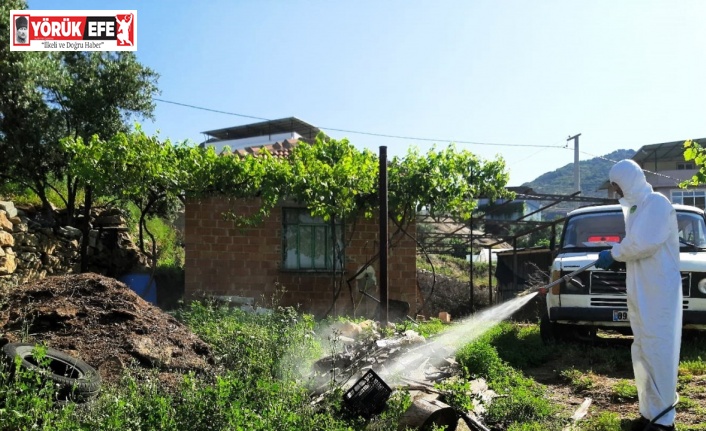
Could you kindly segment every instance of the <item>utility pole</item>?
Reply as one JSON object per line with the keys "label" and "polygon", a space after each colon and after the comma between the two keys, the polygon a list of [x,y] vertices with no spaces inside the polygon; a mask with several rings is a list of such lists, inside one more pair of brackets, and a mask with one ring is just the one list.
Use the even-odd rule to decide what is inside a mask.
{"label": "utility pole", "polygon": [[567,138],[567,142],[570,140],[574,140],[574,180],[575,190],[579,192],[581,191],[580,182],[579,157],[579,136],[582,134],[578,134]]}

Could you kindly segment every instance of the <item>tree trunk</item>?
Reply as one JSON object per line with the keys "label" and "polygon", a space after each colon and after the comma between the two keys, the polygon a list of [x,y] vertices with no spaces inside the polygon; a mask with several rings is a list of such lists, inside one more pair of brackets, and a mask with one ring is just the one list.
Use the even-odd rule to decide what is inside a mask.
{"label": "tree trunk", "polygon": [[75,184],[72,185],[72,177],[67,175],[66,183],[67,187],[67,194],[66,219],[65,224],[68,226],[73,226],[74,217],[74,213],[76,205],[76,188],[77,188]]}
{"label": "tree trunk", "polygon": [[81,263],[81,273],[88,272],[88,253],[90,226],[90,216],[92,205],[92,187],[88,184],[85,189],[84,210],[84,217],[81,224],[82,238],[80,249]]}
{"label": "tree trunk", "polygon": [[455,431],[458,423],[458,417],[453,408],[437,400],[416,399],[404,414],[400,417],[398,429],[402,430],[408,427],[412,429],[429,430],[434,429],[434,427],[447,426],[446,431]]}

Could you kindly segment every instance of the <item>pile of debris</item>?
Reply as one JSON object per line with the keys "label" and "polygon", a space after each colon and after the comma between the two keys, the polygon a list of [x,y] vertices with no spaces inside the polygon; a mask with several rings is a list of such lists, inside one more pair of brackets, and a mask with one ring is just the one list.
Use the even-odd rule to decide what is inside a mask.
{"label": "pile of debris", "polygon": [[[412,329],[394,337],[383,338],[376,322],[365,321],[358,324],[351,322],[340,323],[330,328],[328,338],[332,353],[316,362],[313,370],[314,392],[318,396],[317,400],[323,400],[325,395],[336,387],[350,390],[359,381],[366,378],[370,370],[394,390],[405,390],[410,393],[413,403],[411,410],[421,410],[415,414],[429,415],[428,419],[444,419],[441,413],[451,408],[442,402],[445,395],[435,384],[460,378],[461,370],[454,358],[455,350],[438,342],[434,338],[426,339]],[[474,402],[474,410],[467,412],[451,412],[455,419],[457,413],[476,423],[476,429],[481,429],[480,419],[496,395],[482,378],[470,382],[470,395]]]}
{"label": "pile of debris", "polygon": [[190,371],[198,373],[209,371],[214,362],[210,347],[175,318],[142,299],[126,285],[114,279],[91,273],[57,276],[27,283],[14,288],[0,300],[0,346],[10,342],[26,342],[41,343],[81,359],[98,370],[104,382],[114,382],[119,379],[123,369],[132,366],[155,369],[163,381],[178,380],[179,374]]}

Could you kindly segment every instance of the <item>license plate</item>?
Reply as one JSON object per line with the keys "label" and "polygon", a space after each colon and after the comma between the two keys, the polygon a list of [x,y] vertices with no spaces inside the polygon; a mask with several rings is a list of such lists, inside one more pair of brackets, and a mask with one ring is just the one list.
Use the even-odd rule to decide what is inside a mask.
{"label": "license plate", "polygon": [[613,310],[613,321],[616,322],[625,322],[629,321],[628,314],[627,310]]}

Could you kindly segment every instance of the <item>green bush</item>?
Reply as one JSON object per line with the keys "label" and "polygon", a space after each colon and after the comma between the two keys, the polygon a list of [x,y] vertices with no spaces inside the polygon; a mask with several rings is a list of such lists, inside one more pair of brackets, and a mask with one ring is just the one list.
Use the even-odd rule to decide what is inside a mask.
{"label": "green bush", "polygon": [[143,430],[173,430],[178,426],[172,397],[159,385],[156,375],[135,369],[123,376],[120,385],[116,387],[105,387],[100,397],[90,405],[79,420],[90,429],[98,429],[106,431],[116,431],[128,429]]}
{"label": "green bush", "polygon": [[205,341],[210,344],[219,363],[227,368],[250,378],[264,376],[268,377],[293,378],[299,377],[302,368],[308,369],[312,362],[321,355],[322,349],[312,335],[314,321],[312,316],[299,314],[292,308],[277,307],[272,313],[257,314],[214,304],[191,302],[190,308],[177,311],[176,315],[188,325]]}
{"label": "green bush", "polygon": [[679,369],[679,374],[688,374],[693,376],[697,376],[706,375],[706,362],[701,359],[699,356],[697,360],[684,360],[680,362]]}
{"label": "green bush", "polygon": [[448,328],[448,325],[443,323],[439,318],[432,318],[428,320],[420,322],[411,322],[406,320],[396,324],[395,327],[396,332],[401,333],[407,330],[413,330],[425,338],[435,335],[442,332]]}
{"label": "green bush", "polygon": [[559,431],[563,429],[559,422],[555,422],[557,423],[542,421],[538,422],[532,421],[533,422],[514,423],[509,425],[506,431]]}
{"label": "green bush", "polygon": [[461,366],[472,376],[482,377],[488,380],[493,380],[499,378],[508,368],[499,356],[496,349],[486,342],[478,341],[466,345],[460,348],[456,354],[456,359]]}

